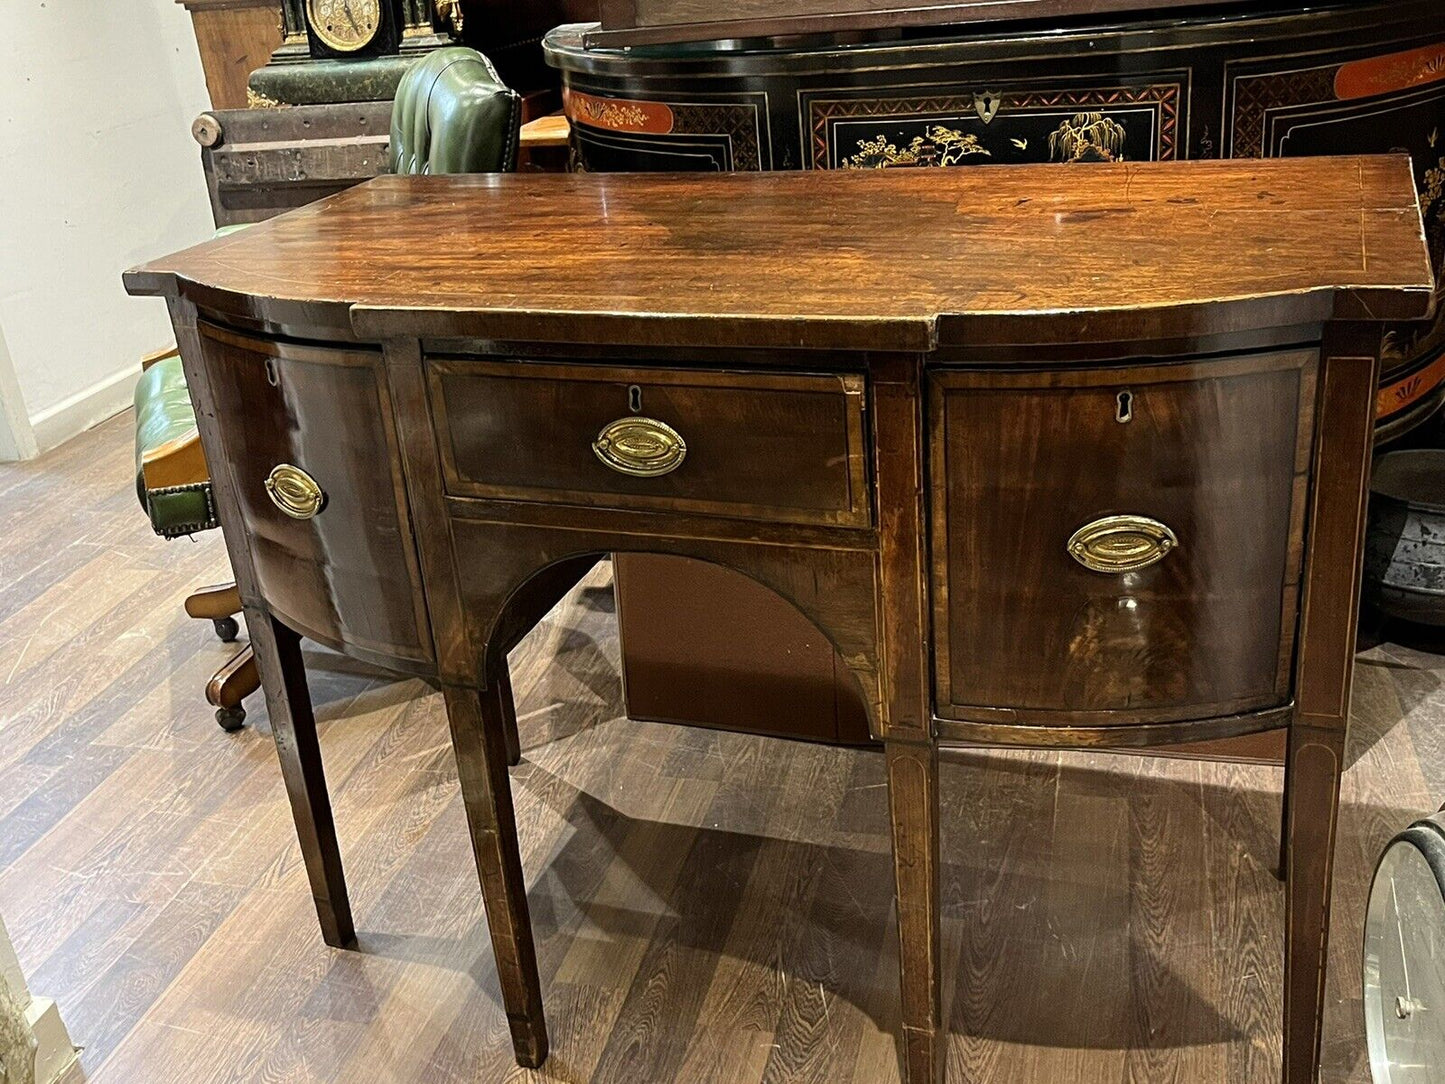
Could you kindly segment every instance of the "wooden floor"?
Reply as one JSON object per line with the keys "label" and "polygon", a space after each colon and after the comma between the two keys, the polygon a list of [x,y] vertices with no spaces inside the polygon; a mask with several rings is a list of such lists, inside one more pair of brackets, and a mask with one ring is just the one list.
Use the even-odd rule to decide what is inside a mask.
{"label": "wooden floor", "polygon": [[[0,906],[35,992],[58,999],[93,1082],[615,1082],[894,1081],[897,995],[883,768],[879,755],[632,722],[621,716],[616,630],[605,572],[577,591],[512,656],[525,758],[513,777],[553,1051],[540,1073],[513,1065],[439,697],[415,681],[393,682],[322,651],[309,654],[327,764],[357,918],[360,951],[330,951],[320,940],[260,698],[243,733],[222,734],[200,696],[205,679],[230,651],[179,609],[189,587],[227,577],[218,537],[167,544],[151,535],[133,494],[129,416],[122,416],[34,463],[0,468]],[[949,758],[943,772],[946,986],[951,992],[950,1082],[1248,1082],[1277,1080],[1283,903],[1274,875],[1280,772],[1268,768],[1099,754],[970,753]],[[1445,660],[1388,643],[1361,657],[1340,839],[1324,1080],[1366,1082],[1358,997],[1360,918],[1373,859],[1389,835],[1445,798]]]}

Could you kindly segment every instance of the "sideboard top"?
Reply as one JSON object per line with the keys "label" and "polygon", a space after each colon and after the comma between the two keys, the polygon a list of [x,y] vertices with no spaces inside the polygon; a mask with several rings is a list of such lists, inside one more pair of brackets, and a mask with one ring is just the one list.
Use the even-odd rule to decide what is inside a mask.
{"label": "sideboard top", "polygon": [[1328,318],[1415,319],[1430,313],[1434,284],[1409,159],[1393,156],[1055,166],[697,175],[639,174],[384,176],[310,206],[126,272],[130,292],[189,296],[203,308],[220,307],[264,318],[326,311],[364,338],[404,335],[649,345],[929,349],[941,343],[1036,342],[1198,334],[1317,322]]}

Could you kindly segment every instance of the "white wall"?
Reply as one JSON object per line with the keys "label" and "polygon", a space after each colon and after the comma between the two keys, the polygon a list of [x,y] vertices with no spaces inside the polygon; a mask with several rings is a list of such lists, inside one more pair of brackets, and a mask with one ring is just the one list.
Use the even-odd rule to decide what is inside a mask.
{"label": "white wall", "polygon": [[[175,0],[4,0],[4,32],[0,34],[0,327],[23,402],[23,411],[6,402],[0,417],[27,417],[42,451],[128,406],[141,355],[169,343],[171,335],[162,301],[126,297],[119,276],[126,267],[206,238],[213,228],[197,148],[188,131],[193,118],[209,104],[189,15]],[[0,373],[0,395],[13,396],[13,388]]]}

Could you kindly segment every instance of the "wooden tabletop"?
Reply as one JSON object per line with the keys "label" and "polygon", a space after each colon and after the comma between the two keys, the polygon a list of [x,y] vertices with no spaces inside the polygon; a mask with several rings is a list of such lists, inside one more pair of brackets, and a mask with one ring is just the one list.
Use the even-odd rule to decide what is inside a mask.
{"label": "wooden tabletop", "polygon": [[1039,342],[1055,334],[1102,338],[1129,312],[1145,312],[1156,328],[1174,334],[1315,322],[1332,316],[1413,320],[1430,312],[1434,284],[1408,158],[1396,156],[1143,164],[712,174],[385,176],[286,215],[126,272],[131,292],[229,298],[264,316],[269,306],[346,307],[358,335],[407,334],[688,346],[741,345],[927,349],[941,342],[1006,340],[1009,326]]}

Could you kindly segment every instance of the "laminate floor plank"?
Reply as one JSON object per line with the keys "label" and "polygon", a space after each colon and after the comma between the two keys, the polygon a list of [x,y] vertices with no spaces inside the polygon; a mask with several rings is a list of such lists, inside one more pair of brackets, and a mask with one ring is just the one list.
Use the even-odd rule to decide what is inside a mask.
{"label": "laminate floor plank", "polygon": [[[189,589],[230,577],[218,536],[168,544],[152,536],[133,497],[130,418],[123,415],[32,463],[0,467],[0,596],[0,908],[36,993],[58,998],[90,1079],[103,1084],[329,1082],[396,1084],[896,1083],[897,958],[883,765],[878,754],[625,720],[609,567],[601,564],[510,656],[525,760],[511,772],[553,1055],[539,1072],[514,1065],[440,697],[420,682],[395,678],[307,644],[306,659],[358,929],[359,951],[341,952],[321,942],[261,697],[240,734],[221,733],[201,695],[205,680],[234,650],[180,610]],[[1283,896],[1274,872],[1282,773],[1274,767],[1105,754],[968,750],[945,754],[942,771],[944,946],[949,1078],[1016,1084],[1265,1081],[1277,1078]],[[1392,834],[1445,799],[1445,660],[1421,640],[1371,646],[1357,671],[1339,837],[1322,1078],[1326,1084],[1367,1084],[1358,990],[1359,932],[1373,860]]]}

